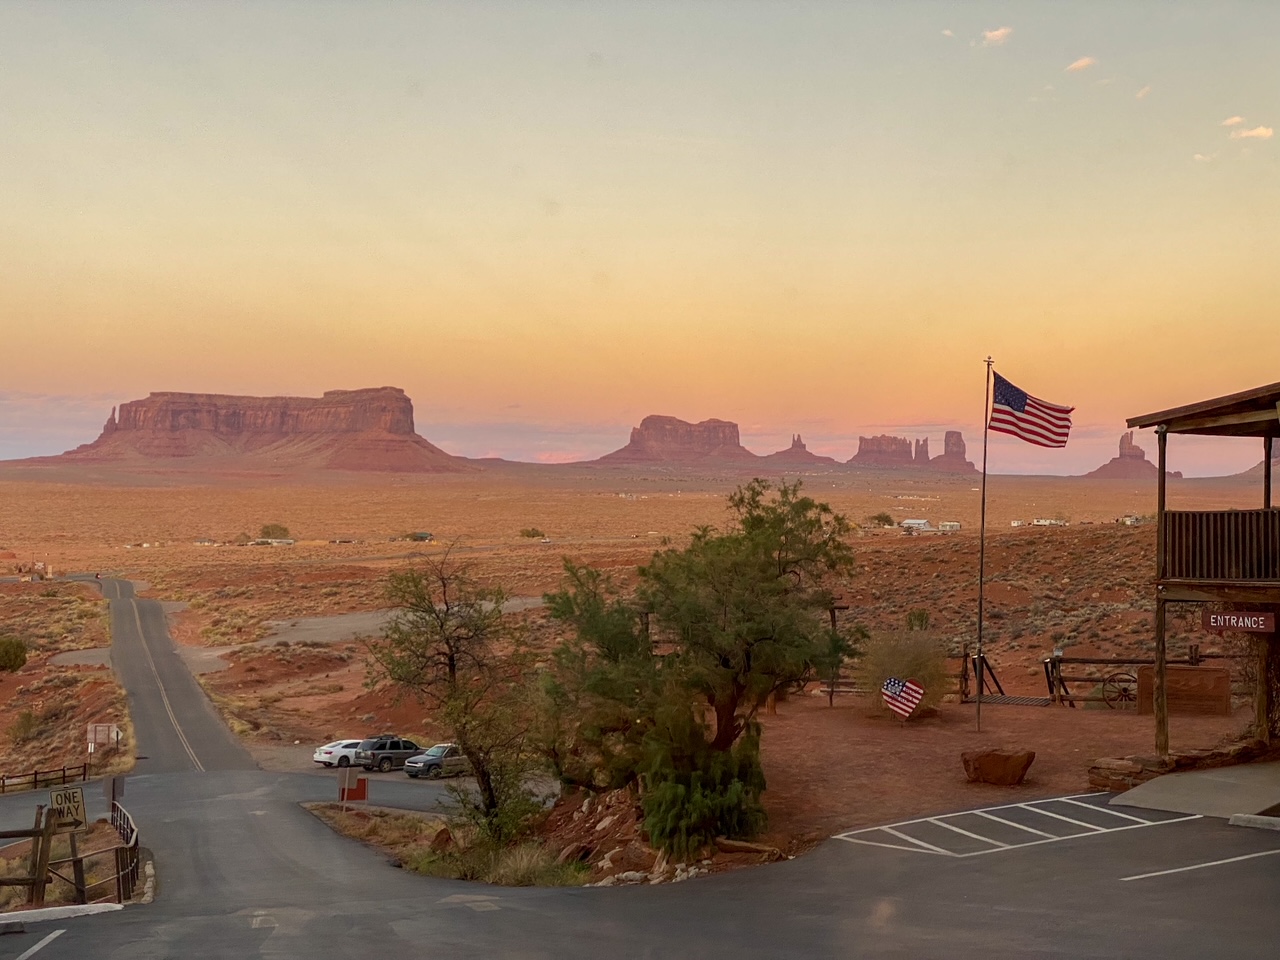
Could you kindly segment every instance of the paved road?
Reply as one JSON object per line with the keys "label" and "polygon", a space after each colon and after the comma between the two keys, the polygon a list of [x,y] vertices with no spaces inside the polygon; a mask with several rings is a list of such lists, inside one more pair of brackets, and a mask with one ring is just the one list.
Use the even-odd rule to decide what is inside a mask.
{"label": "paved road", "polygon": [[[784,957],[1023,958],[1274,958],[1280,935],[1280,834],[1229,827],[1219,819],[1193,818],[1113,830],[1106,814],[1069,805],[994,814],[973,830],[973,819],[894,825],[901,848],[876,843],[879,835],[857,834],[863,842],[832,841],[797,861],[674,885],[570,890],[503,889],[424,878],[399,871],[359,844],[338,836],[296,806],[300,800],[325,798],[333,790],[332,777],[255,771],[167,650],[163,621],[113,582],[106,585],[117,627],[115,663],[128,687],[146,759],[129,782],[126,801],[160,866],[157,902],[98,917],[34,926],[35,934],[0,938],[0,960],[17,957],[54,929],[66,930],[37,954],[35,960],[66,958],[307,958],[688,958],[747,960]],[[373,799],[395,805],[429,807],[438,799],[438,785],[394,780],[375,782]],[[30,821],[30,795],[0,798],[0,826]],[[1008,843],[974,857],[957,828]],[[1103,829],[1063,828],[1046,811],[1100,825]],[[1028,826],[1055,837],[1044,843],[1013,842]]]}

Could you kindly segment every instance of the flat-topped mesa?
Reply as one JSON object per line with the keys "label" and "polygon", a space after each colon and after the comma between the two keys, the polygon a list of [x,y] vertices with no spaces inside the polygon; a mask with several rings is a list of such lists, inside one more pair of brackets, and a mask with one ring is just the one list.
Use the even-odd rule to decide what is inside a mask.
{"label": "flat-topped mesa", "polygon": [[[1128,431],[1120,436],[1118,456],[1083,476],[1095,479],[1156,480],[1159,472],[1156,465],[1147,459],[1145,450],[1133,442],[1134,432]],[[1168,477],[1178,479],[1182,477],[1181,472],[1169,471]]]}
{"label": "flat-topped mesa", "polygon": [[767,455],[761,459],[768,461],[799,466],[833,465],[838,462],[833,458],[815,454],[808,450],[800,435],[796,433],[789,448]]}
{"label": "flat-topped mesa", "polygon": [[975,465],[966,459],[966,444],[960,431],[952,430],[945,432],[944,441],[944,453],[927,461],[927,466],[932,469],[955,473],[973,473],[978,471]]}
{"label": "flat-topped mesa", "polygon": [[74,460],[140,460],[171,461],[184,458],[235,460],[238,467],[269,463],[273,467],[303,466],[348,470],[446,472],[472,469],[466,462],[448,455],[415,433],[412,402],[399,387],[326,391],[321,398],[283,397],[255,397],[158,391],[141,400],[130,401],[113,410],[98,439],[62,456]]}
{"label": "flat-topped mesa", "polygon": [[885,435],[879,435],[872,437],[859,437],[858,451],[847,463],[854,465],[877,467],[911,467],[915,464],[913,444],[908,438]]}
{"label": "flat-topped mesa", "polygon": [[754,460],[757,456],[741,446],[738,424],[713,418],[693,424],[670,416],[650,415],[645,417],[638,427],[633,428],[627,445],[599,459],[597,463],[685,462],[707,460]]}

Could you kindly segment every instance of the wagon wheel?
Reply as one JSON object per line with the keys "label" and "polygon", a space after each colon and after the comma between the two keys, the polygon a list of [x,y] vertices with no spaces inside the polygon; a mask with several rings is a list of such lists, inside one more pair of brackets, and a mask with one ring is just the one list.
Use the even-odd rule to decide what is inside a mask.
{"label": "wagon wheel", "polygon": [[1137,679],[1133,674],[1125,672],[1117,672],[1106,677],[1102,684],[1102,693],[1104,701],[1111,709],[1128,709],[1136,706],[1137,686]]}

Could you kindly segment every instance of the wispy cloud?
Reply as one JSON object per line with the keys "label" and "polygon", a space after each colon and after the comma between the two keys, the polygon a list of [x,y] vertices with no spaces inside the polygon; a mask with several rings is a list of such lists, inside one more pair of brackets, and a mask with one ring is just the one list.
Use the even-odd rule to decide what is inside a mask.
{"label": "wispy cloud", "polygon": [[1193,161],[1200,163],[1207,163],[1213,161],[1217,155],[1206,155],[1198,153],[1193,154]]}
{"label": "wispy cloud", "polygon": [[953,31],[949,29],[943,29],[941,32],[943,36],[948,37],[953,37],[954,35]]}
{"label": "wispy cloud", "polygon": [[1065,72],[1078,72],[1087,69],[1097,63],[1096,59],[1090,56],[1085,56],[1074,61],[1065,68]]}
{"label": "wispy cloud", "polygon": [[1009,38],[1013,32],[1013,28],[1005,26],[996,29],[983,31],[983,46],[996,46],[1003,45]]}
{"label": "wispy cloud", "polygon": [[1152,89],[1151,85],[1146,85],[1135,93],[1135,98],[1141,100],[1145,99],[1148,96]]}
{"label": "wispy cloud", "polygon": [[1221,126],[1229,127],[1238,125],[1244,122],[1244,117],[1237,115],[1227,118],[1221,122]]}
{"label": "wispy cloud", "polygon": [[1258,126],[1250,129],[1238,129],[1231,132],[1231,139],[1270,139],[1274,134],[1273,128],[1262,126]]}

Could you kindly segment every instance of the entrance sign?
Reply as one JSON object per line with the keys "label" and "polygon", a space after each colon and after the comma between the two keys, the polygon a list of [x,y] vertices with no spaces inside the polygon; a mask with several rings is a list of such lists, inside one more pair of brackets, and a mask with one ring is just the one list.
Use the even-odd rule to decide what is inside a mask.
{"label": "entrance sign", "polygon": [[1220,632],[1230,630],[1257,633],[1276,633],[1275,614],[1268,612],[1227,611],[1217,611],[1203,610],[1202,615],[1202,625],[1205,630]]}
{"label": "entrance sign", "polygon": [[49,811],[57,821],[56,833],[69,833],[82,830],[88,823],[85,806],[83,788],[78,786],[57,788],[50,791],[50,800]]}

